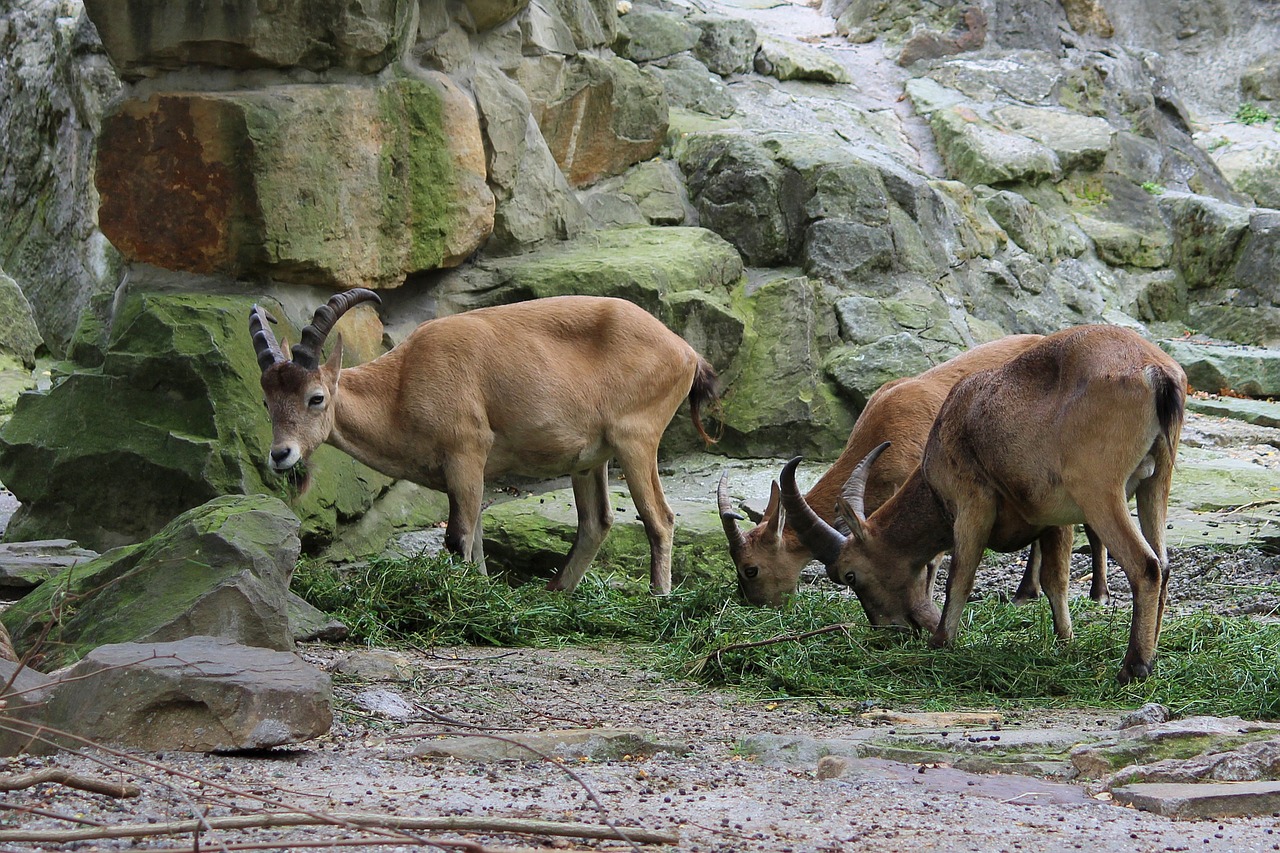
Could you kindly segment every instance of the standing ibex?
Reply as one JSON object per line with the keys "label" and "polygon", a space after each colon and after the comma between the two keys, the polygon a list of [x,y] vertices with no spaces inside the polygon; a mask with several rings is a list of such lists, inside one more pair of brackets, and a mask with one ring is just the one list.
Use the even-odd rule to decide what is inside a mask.
{"label": "standing ibex", "polygon": [[[973,348],[914,377],[899,379],[885,384],[871,396],[858,419],[839,458],[804,497],[826,523],[835,525],[837,498],[856,463],[883,442],[891,444],[867,479],[864,503],[870,512],[878,508],[904,483],[920,461],[931,426],[948,392],[959,380],[975,372],[1003,364],[1043,339],[1041,335],[1013,335]],[[757,526],[744,534],[737,526],[739,518],[727,495],[727,476],[722,476],[717,493],[719,511],[737,573],[739,589],[750,604],[780,607],[784,596],[795,591],[802,568],[815,556],[800,540],[779,502],[779,486],[774,481],[768,504]],[[1090,595],[1099,602],[1107,599],[1106,553],[1089,532],[1095,562]],[[1039,595],[1039,551],[1034,548],[1015,601],[1021,602]],[[929,597],[934,582],[930,571],[919,589],[904,590],[917,609],[937,612]],[[876,583],[876,577],[867,577],[863,583]]]}
{"label": "standing ibex", "polygon": [[[781,501],[802,540],[827,567],[830,575],[859,589],[868,575],[879,578],[874,590],[918,588],[927,562],[941,550],[953,550],[945,605],[936,626],[902,593],[869,601],[859,593],[871,622],[934,629],[932,643],[943,646],[954,639],[984,550],[1012,551],[1038,539],[1043,554],[1042,576],[1058,636],[1069,640],[1072,626],[1065,599],[1071,524],[1088,523],[1125,571],[1134,596],[1129,645],[1118,676],[1122,684],[1150,675],[1166,599],[1168,575],[1164,530],[1171,476],[1184,415],[1187,376],[1173,359],[1132,331],[1110,326],[1081,326],[1054,333],[1003,366],[975,374],[957,383],[938,412],[920,464],[899,491],[867,518],[863,502],[869,475],[883,444],[854,467],[839,509],[851,532],[847,537],[822,520],[799,494],[795,481],[796,458],[782,472]],[[1127,494],[1136,494],[1141,537],[1127,511]]]}
{"label": "standing ibex", "polygon": [[483,566],[481,515],[484,479],[511,472],[537,476],[571,475],[579,526],[565,566],[549,581],[549,589],[572,590],[579,583],[613,521],[606,469],[611,458],[619,462],[651,547],[650,585],[655,594],[670,592],[673,513],[664,497],[656,465],[660,437],[684,398],[690,399],[694,426],[703,440],[710,441],[700,419],[701,407],[716,398],[716,372],[682,339],[641,308],[622,299],[568,295],[480,309],[423,323],[400,344],[372,362],[341,370],[342,336],[322,364],[320,348],[339,317],[356,304],[381,299],[371,290],[358,288],[336,295],[318,309],[290,355],[281,350],[268,324],[273,318],[255,304],[250,315],[250,331],[262,371],[261,382],[273,429],[271,467],[285,472],[326,441],[381,473],[446,492],[450,503],[445,543],[452,551]]}

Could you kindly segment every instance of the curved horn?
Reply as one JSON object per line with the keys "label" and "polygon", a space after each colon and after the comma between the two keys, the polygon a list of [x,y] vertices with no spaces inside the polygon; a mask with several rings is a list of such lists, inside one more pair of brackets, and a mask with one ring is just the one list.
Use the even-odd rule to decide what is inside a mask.
{"label": "curved horn", "polygon": [[292,349],[292,359],[294,363],[309,370],[318,369],[321,349],[325,340],[335,324],[349,309],[363,302],[371,301],[381,303],[380,297],[374,291],[364,288],[354,288],[332,296],[325,305],[319,307],[315,312],[311,323],[304,327],[300,335],[301,341]]}
{"label": "curved horn", "polygon": [[836,562],[846,540],[842,534],[826,522],[811,508],[797,489],[794,475],[802,457],[795,457],[784,466],[780,478],[781,502],[788,515],[789,521],[801,542],[812,551],[816,559],[829,566]]}
{"label": "curved horn", "polygon": [[730,554],[736,565],[745,545],[745,538],[737,523],[743,517],[732,508],[727,492],[727,470],[721,476],[717,490],[717,497],[719,513],[725,533],[728,539]]}
{"label": "curved horn", "polygon": [[858,523],[864,522],[866,518],[865,507],[865,492],[871,466],[882,453],[892,444],[886,441],[871,450],[855,467],[851,473],[842,491],[844,499],[855,514]]}
{"label": "curved horn", "polygon": [[276,363],[288,360],[284,354],[270,327],[277,320],[265,309],[254,303],[251,309],[249,321],[249,329],[260,367],[264,371],[272,365]]}

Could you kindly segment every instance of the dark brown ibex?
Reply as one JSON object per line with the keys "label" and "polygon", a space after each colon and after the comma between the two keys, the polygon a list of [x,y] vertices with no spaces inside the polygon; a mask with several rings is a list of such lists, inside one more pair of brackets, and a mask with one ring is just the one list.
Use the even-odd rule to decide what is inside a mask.
{"label": "dark brown ibex", "polygon": [[[1186,373],[1173,359],[1132,331],[1113,326],[1082,326],[1055,333],[1000,367],[977,373],[957,383],[939,411],[920,464],[899,491],[867,517],[863,497],[881,444],[854,468],[839,510],[851,532],[847,537],[821,519],[799,494],[795,481],[796,458],[783,469],[780,498],[800,537],[835,577],[860,589],[868,576],[876,578],[871,601],[858,590],[871,622],[932,629],[935,646],[953,641],[984,550],[1013,551],[1038,540],[1043,554],[1042,577],[1058,636],[1069,640],[1072,628],[1065,597],[1072,524],[1088,523],[1124,570],[1134,595],[1129,645],[1118,675],[1121,682],[1144,678],[1151,673],[1167,593],[1168,571],[1164,532],[1170,481],[1184,416]],[[900,591],[919,587],[929,559],[947,548],[953,551],[945,604],[939,621]],[[1126,507],[1128,494],[1136,492],[1140,535]]]}
{"label": "dark brown ibex", "polygon": [[[858,419],[839,458],[805,495],[807,502],[827,524],[835,524],[837,499],[855,465],[882,442],[891,444],[869,476],[864,501],[868,511],[874,511],[904,483],[920,461],[931,426],[947,394],[958,380],[978,371],[1001,365],[1043,339],[1041,335],[1013,335],[978,346],[916,376],[888,382],[871,396]],[[719,510],[741,592],[750,604],[780,607],[785,596],[796,591],[801,570],[815,556],[800,540],[779,502],[779,487],[775,480],[766,509],[757,526],[744,533],[737,526],[740,517],[729,500],[727,476],[722,476],[717,493]],[[1106,552],[1089,532],[1095,561],[1090,595],[1097,601],[1107,599]],[[1020,603],[1039,596],[1039,551],[1034,547],[1015,600]],[[923,590],[913,590],[908,594],[923,611],[934,607],[928,600],[933,583],[932,574],[924,580]]]}
{"label": "dark brown ibex", "polygon": [[657,466],[658,442],[681,402],[688,397],[695,429],[709,443],[699,413],[717,394],[715,371],[691,346],[640,307],[619,298],[561,296],[480,309],[423,323],[400,344],[371,362],[342,370],[340,334],[329,358],[321,363],[321,347],[337,320],[355,304],[381,299],[371,290],[358,288],[333,296],[301,333],[301,342],[287,355],[274,338],[266,310],[254,305],[249,326],[262,372],[261,383],[273,428],[271,467],[286,472],[323,443],[330,443],[377,471],[446,492],[450,502],[445,544],[452,551],[483,566],[481,511],[484,480],[510,472],[544,477],[571,475],[579,526],[566,563],[548,583],[549,589],[574,590],[599,548],[614,518],[606,478],[609,460],[619,461],[651,547],[650,586],[658,595],[670,592],[673,513],[664,497]]}

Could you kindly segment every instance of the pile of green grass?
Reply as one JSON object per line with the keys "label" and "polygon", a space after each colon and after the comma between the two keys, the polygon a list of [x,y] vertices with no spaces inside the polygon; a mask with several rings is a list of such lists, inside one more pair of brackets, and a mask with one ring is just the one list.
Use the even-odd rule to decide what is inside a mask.
{"label": "pile of green grass", "polygon": [[[870,627],[854,597],[826,589],[805,590],[780,611],[739,605],[724,587],[678,587],[669,598],[652,598],[633,580],[591,572],[573,595],[549,593],[536,584],[516,586],[463,569],[443,557],[376,561],[346,569],[303,565],[293,579],[297,593],[351,627],[353,640],[368,644],[542,646],[619,643],[647,667],[717,685],[733,685],[763,696],[821,697],[850,708],[868,705],[936,710],[972,707],[1075,707],[1130,708],[1152,700],[1164,703],[1178,714],[1235,714],[1254,719],[1280,719],[1280,625],[1245,618],[1202,615],[1166,619],[1155,678],[1123,687],[1114,679],[1128,639],[1129,608],[1102,608],[1080,599],[1073,603],[1076,637],[1069,645],[1056,642],[1045,603],[1020,608],[992,601],[970,604],[958,641],[952,649],[934,650],[922,637]],[[800,640],[790,638],[811,631],[823,631]]]}

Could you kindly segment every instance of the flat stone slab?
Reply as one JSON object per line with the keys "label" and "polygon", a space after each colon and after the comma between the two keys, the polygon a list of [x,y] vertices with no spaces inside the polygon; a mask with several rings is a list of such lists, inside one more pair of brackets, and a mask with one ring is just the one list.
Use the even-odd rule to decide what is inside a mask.
{"label": "flat stone slab", "polygon": [[24,592],[37,586],[45,580],[72,566],[91,560],[99,556],[97,552],[79,547],[75,541],[64,539],[43,540],[0,544],[0,591]]}
{"label": "flat stone slab", "polygon": [[1164,816],[1179,819],[1210,819],[1241,816],[1260,816],[1280,812],[1280,781],[1269,782],[1180,784],[1176,783],[1141,783],[1118,788],[1112,792],[1116,802]]}
{"label": "flat stone slab", "polygon": [[660,752],[683,754],[689,750],[684,743],[660,743],[652,735],[636,729],[590,728],[523,733],[509,733],[494,737],[472,736],[448,738],[423,742],[412,751],[414,756],[446,758],[480,762],[508,760],[535,761],[550,756],[569,759],[616,760],[626,757],[649,757]]}

